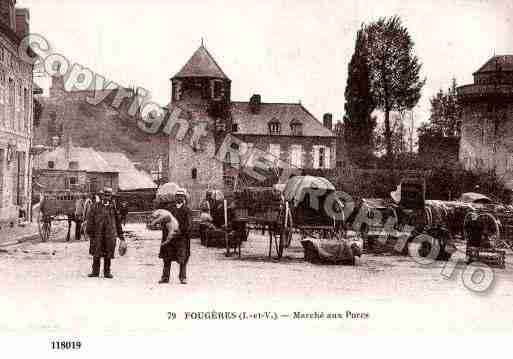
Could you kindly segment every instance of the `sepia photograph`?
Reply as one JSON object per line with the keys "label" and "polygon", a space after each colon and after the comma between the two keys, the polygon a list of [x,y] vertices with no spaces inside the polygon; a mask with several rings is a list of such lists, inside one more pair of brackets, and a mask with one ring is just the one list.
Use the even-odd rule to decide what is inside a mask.
{"label": "sepia photograph", "polygon": [[14,356],[90,354],[146,355],[149,346],[170,353],[253,357],[260,350],[282,356],[339,355],[417,357],[439,354],[478,357],[502,354],[513,324],[513,130],[513,3],[509,0],[265,0],[259,1],[167,0],[0,0],[0,346]]}

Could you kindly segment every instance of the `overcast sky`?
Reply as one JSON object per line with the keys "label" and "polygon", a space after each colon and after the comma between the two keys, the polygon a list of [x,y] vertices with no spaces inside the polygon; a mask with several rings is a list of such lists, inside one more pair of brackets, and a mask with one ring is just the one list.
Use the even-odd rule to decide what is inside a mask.
{"label": "overcast sky", "polygon": [[170,98],[170,78],[181,68],[200,44],[203,36],[207,48],[232,81],[232,100],[248,100],[253,93],[260,93],[264,102],[301,102],[320,120],[324,112],[333,112],[335,120],[341,119],[344,112],[344,93],[347,75],[347,67],[353,52],[356,33],[362,22],[368,22],[383,16],[400,15],[414,40],[416,52],[423,64],[422,73],[428,79],[416,112],[416,123],[429,118],[429,99],[441,87],[448,87],[453,76],[462,84],[471,83],[473,73],[494,54],[513,54],[513,2],[509,0],[382,0],[327,1],[319,0],[276,1],[123,0],[17,0],[18,6],[28,7],[31,12],[31,31],[44,35],[51,43],[54,50],[120,84],[141,86],[151,91],[154,100],[166,106]]}

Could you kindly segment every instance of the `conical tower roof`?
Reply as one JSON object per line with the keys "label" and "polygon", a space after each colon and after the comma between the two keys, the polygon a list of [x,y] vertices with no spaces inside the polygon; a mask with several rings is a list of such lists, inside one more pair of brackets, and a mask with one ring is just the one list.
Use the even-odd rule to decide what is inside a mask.
{"label": "conical tower roof", "polygon": [[212,78],[217,78],[229,80],[229,79],[219,66],[211,55],[206,48],[202,44],[195,52],[188,61],[183,67],[173,78],[207,77]]}

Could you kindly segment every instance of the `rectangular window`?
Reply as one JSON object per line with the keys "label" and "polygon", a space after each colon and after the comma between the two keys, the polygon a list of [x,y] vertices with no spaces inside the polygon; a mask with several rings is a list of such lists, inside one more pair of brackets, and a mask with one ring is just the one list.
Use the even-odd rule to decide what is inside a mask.
{"label": "rectangular window", "polygon": [[28,88],[27,90],[25,87],[24,92],[24,131],[28,131],[29,130],[30,122],[30,107],[29,103],[30,101]]}
{"label": "rectangular window", "polygon": [[330,167],[330,148],[326,146],[318,145],[317,146],[313,146],[313,168],[316,169],[329,169]]}
{"label": "rectangular window", "polygon": [[302,168],[302,146],[300,145],[291,145],[290,162],[292,167],[298,168]]}
{"label": "rectangular window", "polygon": [[224,96],[223,82],[219,80],[213,80],[211,85],[212,87],[212,99],[217,100],[221,100],[225,97]]}
{"label": "rectangular window", "polygon": [[69,177],[69,183],[71,186],[75,186],[78,185],[78,178],[76,177]]}
{"label": "rectangular window", "polygon": [[15,85],[13,79],[10,78],[8,82],[9,89],[8,90],[8,112],[7,110],[8,116],[8,120],[9,128],[13,130],[16,128],[14,127],[15,121]]}
{"label": "rectangular window", "polygon": [[0,68],[0,126],[6,125],[5,124],[5,111],[7,106],[6,93],[7,93],[6,88],[7,84],[6,83],[6,75],[4,70]]}
{"label": "rectangular window", "polygon": [[25,172],[26,160],[26,153],[24,152],[18,152],[18,190],[17,203],[20,207],[21,206],[25,205],[24,200],[25,202],[25,184],[26,176],[25,178],[26,170]]}
{"label": "rectangular window", "polygon": [[324,148],[325,155],[324,164],[324,168],[326,169],[330,169],[331,167],[330,149],[330,147],[326,146]]}
{"label": "rectangular window", "polygon": [[324,147],[319,147],[319,155],[318,168],[324,168],[325,162],[325,151]]}
{"label": "rectangular window", "polygon": [[268,150],[268,154],[266,157],[267,159],[273,163],[277,163],[279,161],[281,153],[280,145],[278,144],[270,144]]}
{"label": "rectangular window", "polygon": [[174,96],[174,100],[177,101],[181,100],[182,94],[182,85],[181,81],[177,81],[174,85],[174,90],[173,92]]}

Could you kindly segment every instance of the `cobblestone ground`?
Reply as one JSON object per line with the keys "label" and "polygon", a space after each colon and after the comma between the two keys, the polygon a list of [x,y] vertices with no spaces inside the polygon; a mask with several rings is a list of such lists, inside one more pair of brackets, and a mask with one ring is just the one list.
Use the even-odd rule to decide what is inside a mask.
{"label": "cobblestone ground", "polygon": [[[495,285],[486,293],[478,294],[467,289],[461,279],[462,265],[455,266],[450,280],[441,275],[445,264],[439,261],[431,265],[420,265],[408,257],[363,255],[355,266],[316,265],[304,262],[302,247],[296,239],[280,262],[267,258],[268,244],[266,237],[253,232],[243,247],[241,257],[225,257],[224,250],[200,246],[198,238],[192,241],[192,254],[188,270],[189,284],[178,284],[174,263],[172,283],[165,285],[157,284],[163,266],[157,256],[160,240],[160,232],[146,230],[143,225],[130,225],[126,228],[129,248],[126,256],[113,260],[114,279],[88,278],[91,263],[87,242],[65,242],[60,239],[45,243],[31,242],[0,249],[0,333],[46,334],[67,332],[88,335],[111,334],[155,334],[177,331],[194,333],[233,328],[246,321],[212,320],[185,320],[185,312],[231,311],[252,313],[265,311],[292,316],[279,319],[273,326],[276,332],[310,330],[318,332],[374,333],[441,333],[510,332],[512,320],[513,268],[509,254],[506,270],[495,270]],[[293,319],[293,312],[342,313],[344,319]],[[349,319],[345,311],[369,313],[369,319]],[[250,324],[255,327],[267,328],[265,319],[255,320]],[[168,320],[167,312],[176,312],[177,320]],[[460,257],[460,253],[448,264],[451,268]]]}

